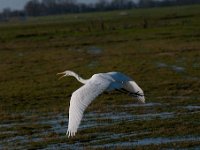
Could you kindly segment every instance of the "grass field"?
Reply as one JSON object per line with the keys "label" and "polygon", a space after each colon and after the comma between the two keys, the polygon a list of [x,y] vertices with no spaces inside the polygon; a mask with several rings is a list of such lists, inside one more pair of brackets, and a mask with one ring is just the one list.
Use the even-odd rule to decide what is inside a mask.
{"label": "grass field", "polygon": [[[0,24],[0,141],[0,149],[103,149],[107,148],[118,149],[159,149],[163,148],[188,149],[200,149],[200,139],[200,16],[200,4],[190,6],[144,9],[95,13],[29,18],[25,22],[12,21]],[[132,77],[144,90],[147,104],[139,105],[132,97],[116,92],[101,94],[87,109],[77,134],[74,138],[68,139],[65,135],[67,129],[69,104],[71,93],[81,86],[75,79],[70,77],[59,81],[56,73],[66,70],[73,70],[85,78],[89,78],[96,72],[120,71]]]}

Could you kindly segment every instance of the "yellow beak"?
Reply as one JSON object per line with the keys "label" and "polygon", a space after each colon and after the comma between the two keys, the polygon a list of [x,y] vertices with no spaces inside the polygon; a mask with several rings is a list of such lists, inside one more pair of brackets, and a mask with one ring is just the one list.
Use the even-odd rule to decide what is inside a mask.
{"label": "yellow beak", "polygon": [[59,80],[62,78],[66,76],[65,72],[60,72],[62,73],[57,73],[57,75],[61,75],[63,76],[59,77],[58,81]]}

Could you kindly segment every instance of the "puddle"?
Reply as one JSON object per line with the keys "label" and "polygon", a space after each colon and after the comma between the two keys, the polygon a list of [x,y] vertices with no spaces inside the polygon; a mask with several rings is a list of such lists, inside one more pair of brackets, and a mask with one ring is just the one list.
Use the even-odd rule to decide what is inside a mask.
{"label": "puddle", "polygon": [[71,150],[72,149],[77,150],[81,150],[85,149],[80,143],[70,144],[64,143],[60,143],[58,144],[51,144],[46,147],[47,148],[41,149],[44,150],[53,150],[57,149],[62,150],[67,150],[67,149]]}
{"label": "puddle", "polygon": [[168,67],[168,65],[164,63],[156,63],[156,66],[160,68]]}
{"label": "puddle", "polygon": [[68,116],[63,114],[58,114],[48,119],[41,120],[37,122],[38,124],[49,125],[52,127],[49,129],[48,128],[48,132],[54,132],[60,134],[65,133],[67,130],[68,120]]}
{"label": "puddle", "polygon": [[[95,119],[109,119],[114,120],[121,119],[119,120],[131,118],[133,117],[132,115],[125,112],[121,112],[120,114],[120,112],[112,113],[113,112],[109,113],[100,113],[90,112],[92,113],[86,114],[86,120]],[[125,118],[122,118],[123,117]]]}
{"label": "puddle", "polygon": [[160,96],[155,98],[159,99],[194,99],[196,97],[186,96]]}
{"label": "puddle", "polygon": [[170,67],[172,68],[172,70],[178,73],[181,73],[185,71],[185,68],[183,67],[178,66],[174,65]]}
{"label": "puddle", "polygon": [[[62,114],[54,114],[49,113],[48,116],[45,114],[37,117],[37,120],[33,121],[32,119],[33,119],[37,116],[33,116],[28,114],[23,114],[25,119],[24,118],[23,122],[11,122],[10,124],[8,123],[5,124],[1,123],[0,127],[2,127],[6,128],[7,131],[5,133],[14,136],[9,136],[0,141],[0,145],[5,145],[9,147],[13,147],[17,142],[18,148],[19,148],[25,145],[30,142],[35,142],[42,141],[47,135],[51,133],[55,133],[59,134],[61,133],[64,135],[67,130],[67,116],[66,116]],[[16,126],[24,128],[25,127],[31,127],[32,124],[36,125],[35,129],[33,125],[33,129],[29,129],[32,131],[26,131],[29,132],[33,132],[33,133],[25,135],[23,135],[26,130],[24,131],[17,131],[15,128]],[[44,125],[44,128],[38,128],[37,130],[37,125],[41,126]],[[48,127],[47,129],[45,126],[46,124]],[[22,135],[19,134],[22,132]],[[2,132],[0,135],[3,134]],[[30,117],[32,116],[33,118]]]}
{"label": "puddle", "polygon": [[[11,143],[16,143],[21,141],[26,142],[28,141],[28,136],[17,136],[10,138],[6,140],[6,142]],[[5,142],[3,139],[1,142]]]}
{"label": "puddle", "polygon": [[200,141],[200,137],[197,137],[187,136],[185,137],[171,137],[167,138],[163,137],[151,138],[147,138],[141,139],[137,141],[125,142],[111,143],[102,145],[98,145],[94,147],[97,148],[106,148],[119,147],[123,147],[130,146],[128,147],[135,146],[143,146],[152,144],[156,145],[161,144],[171,143],[178,142],[183,142],[196,141]]}
{"label": "puddle", "polygon": [[142,145],[157,144],[169,143],[174,142],[189,141],[199,141],[200,139],[199,137],[195,138],[197,137],[193,137],[187,136],[189,137],[177,137],[165,138],[161,137],[157,138],[147,138],[140,140],[136,142],[134,142],[138,145]]}
{"label": "puddle", "polygon": [[[143,120],[149,120],[157,118],[166,119],[166,118],[170,118],[174,117],[174,113],[170,112],[153,113],[143,114],[135,115],[123,112],[117,112],[115,113],[91,113],[85,116],[83,122],[87,122],[89,125],[88,121],[95,124],[93,125],[90,125],[90,127],[92,126],[99,125],[99,121],[101,120],[109,120],[109,124],[105,121],[105,124],[101,124],[103,125],[110,125],[110,124],[120,122],[125,120],[126,121]],[[94,122],[90,121],[93,120]],[[94,123],[95,122],[96,120],[97,122],[95,123]],[[81,124],[80,128],[82,126]]]}
{"label": "puddle", "polygon": [[189,105],[185,107],[186,109],[191,110],[196,110],[200,109],[200,106],[197,106]]}
{"label": "puddle", "polygon": [[146,103],[144,104],[132,104],[122,105],[122,107],[147,107],[160,106],[164,104],[159,103]]}
{"label": "puddle", "polygon": [[91,54],[97,55],[101,54],[103,50],[101,48],[93,46],[94,47],[89,47],[87,50],[88,53]]}
{"label": "puddle", "polygon": [[172,118],[174,117],[174,113],[170,112],[162,112],[162,113],[148,114],[141,115],[137,115],[138,119],[137,117],[138,120],[143,120],[141,119],[145,120],[149,119],[150,121],[150,119],[159,118],[163,119]]}
{"label": "puddle", "polygon": [[185,72],[186,69],[183,67],[175,65],[169,65],[165,63],[159,62],[155,64],[157,65],[156,66],[159,68],[167,68],[172,70],[178,73],[182,73]]}

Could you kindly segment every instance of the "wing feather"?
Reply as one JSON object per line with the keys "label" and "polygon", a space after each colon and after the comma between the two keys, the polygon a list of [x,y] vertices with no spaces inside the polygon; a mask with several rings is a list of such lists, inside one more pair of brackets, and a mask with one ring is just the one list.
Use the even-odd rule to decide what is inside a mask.
{"label": "wing feather", "polygon": [[73,93],[70,101],[69,116],[68,128],[67,135],[68,133],[68,137],[73,136],[74,136],[77,131],[79,125],[83,116],[84,111],[91,102],[100,94],[108,88],[111,82],[110,80],[106,80],[105,78],[101,78],[100,76],[93,76],[88,82]]}
{"label": "wing feather", "polygon": [[145,99],[143,90],[139,87],[135,81],[130,81],[126,82],[123,88],[127,90],[128,91],[133,92],[131,93],[136,93],[137,95],[136,94],[137,97],[136,98],[143,103],[145,103]]}

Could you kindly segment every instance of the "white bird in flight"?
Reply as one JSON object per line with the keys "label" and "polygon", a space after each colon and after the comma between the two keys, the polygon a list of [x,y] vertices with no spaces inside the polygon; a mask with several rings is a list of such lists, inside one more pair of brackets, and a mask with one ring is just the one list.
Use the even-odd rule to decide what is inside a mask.
{"label": "white bird in flight", "polygon": [[95,74],[89,79],[84,79],[74,72],[68,70],[57,74],[62,75],[60,78],[67,76],[71,76],[75,77],[78,81],[84,84],[83,86],[78,89],[72,94],[70,102],[69,115],[68,129],[66,135],[73,137],[76,133],[79,126],[85,110],[90,103],[99,95],[105,91],[110,92],[108,91],[116,90],[130,95],[131,96],[136,97],[141,103],[145,103],[145,99],[143,91],[131,78],[119,72],[115,72],[101,73]]}

